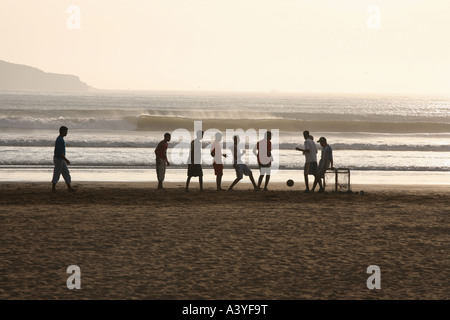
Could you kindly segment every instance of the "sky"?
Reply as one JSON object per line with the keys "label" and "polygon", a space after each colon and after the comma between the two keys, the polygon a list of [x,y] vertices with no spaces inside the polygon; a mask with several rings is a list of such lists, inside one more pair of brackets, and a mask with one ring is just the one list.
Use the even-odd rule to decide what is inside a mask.
{"label": "sky", "polygon": [[251,91],[323,93],[420,93],[429,94],[450,92],[450,0],[126,0],[0,0],[0,60],[32,66],[47,72],[74,74],[93,87],[101,89],[147,90]]}

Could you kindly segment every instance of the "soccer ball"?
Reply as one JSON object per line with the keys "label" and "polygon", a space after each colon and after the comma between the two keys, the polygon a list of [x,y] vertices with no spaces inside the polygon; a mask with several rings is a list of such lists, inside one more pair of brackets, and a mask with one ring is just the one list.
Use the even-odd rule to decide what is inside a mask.
{"label": "soccer ball", "polygon": [[292,179],[288,179],[290,180],[287,180],[286,184],[288,185],[286,186],[292,187],[294,185],[294,181]]}

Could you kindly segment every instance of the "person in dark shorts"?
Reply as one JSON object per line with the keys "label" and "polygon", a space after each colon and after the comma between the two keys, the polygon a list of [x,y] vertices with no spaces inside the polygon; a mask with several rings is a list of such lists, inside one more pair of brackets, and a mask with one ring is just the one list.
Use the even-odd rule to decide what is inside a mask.
{"label": "person in dark shorts", "polygon": [[203,190],[203,179],[202,164],[201,166],[202,160],[202,143],[201,141],[204,135],[204,131],[197,131],[195,140],[191,141],[190,151],[190,155],[188,163],[188,169],[187,173],[188,179],[187,177],[185,192],[189,192],[189,187],[190,181],[192,177],[199,177],[199,183],[201,193]]}
{"label": "person in dark shorts", "polygon": [[245,154],[245,150],[241,152],[241,151],[238,145],[239,143],[239,136],[235,135],[237,136],[233,136],[234,144],[231,148],[232,153],[233,157],[233,166],[236,172],[236,178],[231,185],[228,190],[228,191],[232,191],[234,186],[243,178],[243,175],[249,176],[255,190],[258,190],[258,188],[253,177],[252,171],[250,170],[246,164],[242,162],[241,157]]}
{"label": "person in dark shorts", "polygon": [[222,191],[224,190],[221,186],[221,182],[223,174],[223,166],[222,157],[228,156],[224,153],[222,153],[222,135],[219,131],[215,135],[215,140],[211,145],[211,153],[210,153],[214,160],[213,161],[213,166],[216,177],[216,181],[217,191]]}

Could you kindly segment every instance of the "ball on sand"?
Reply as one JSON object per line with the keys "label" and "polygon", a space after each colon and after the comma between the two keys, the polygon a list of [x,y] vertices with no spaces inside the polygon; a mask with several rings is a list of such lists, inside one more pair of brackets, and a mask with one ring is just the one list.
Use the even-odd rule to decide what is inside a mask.
{"label": "ball on sand", "polygon": [[286,184],[288,185],[286,186],[292,187],[294,185],[294,181],[292,179],[288,179],[290,180],[287,180]]}

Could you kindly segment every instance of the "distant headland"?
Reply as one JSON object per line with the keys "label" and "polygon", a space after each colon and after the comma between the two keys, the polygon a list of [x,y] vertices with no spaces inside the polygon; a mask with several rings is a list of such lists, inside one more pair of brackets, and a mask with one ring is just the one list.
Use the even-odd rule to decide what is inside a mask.
{"label": "distant headland", "polygon": [[90,92],[92,88],[80,80],[77,76],[64,74],[48,73],[33,67],[11,63],[0,60],[0,91],[21,91],[44,92]]}

